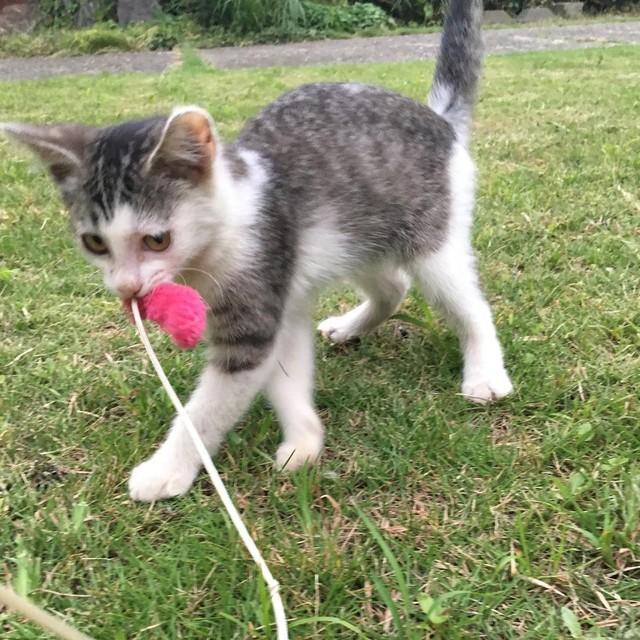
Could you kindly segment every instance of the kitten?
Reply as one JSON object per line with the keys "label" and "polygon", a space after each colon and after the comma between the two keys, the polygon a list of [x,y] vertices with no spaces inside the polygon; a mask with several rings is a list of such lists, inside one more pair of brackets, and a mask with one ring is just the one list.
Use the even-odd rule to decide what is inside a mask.
{"label": "kitten", "polygon": [[[75,238],[89,260],[103,270],[106,286],[125,299],[146,294],[157,283],[176,279],[198,289],[212,309],[208,319],[208,363],[186,408],[212,453],[260,391],[264,391],[277,413],[285,437],[276,454],[277,465],[291,469],[319,458],[325,433],[313,404],[313,334],[310,321],[312,301],[326,284],[346,278],[363,291],[367,299],[351,312],[321,321],[318,331],[337,344],[371,331],[394,312],[405,296],[411,277],[431,302],[440,306],[459,332],[464,354],[463,395],[480,403],[504,397],[512,390],[488,305],[479,287],[470,240],[474,192],[474,166],[467,149],[471,115],[481,64],[481,0],[451,0],[428,107],[380,88],[349,83],[304,85],[273,102],[248,124],[234,143],[223,145],[207,112],[194,106],[176,109],[169,115],[97,129],[75,125],[40,127],[8,123],[3,130],[31,148],[46,163],[69,210]],[[134,469],[129,481],[130,495],[137,500],[150,501],[186,493],[201,467],[187,433],[176,419],[165,441],[151,458]]]}

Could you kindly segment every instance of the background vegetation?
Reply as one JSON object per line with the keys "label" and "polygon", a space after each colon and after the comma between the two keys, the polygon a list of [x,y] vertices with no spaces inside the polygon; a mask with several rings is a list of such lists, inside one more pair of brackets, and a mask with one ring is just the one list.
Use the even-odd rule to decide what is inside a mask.
{"label": "background vegetation", "polygon": [[[317,402],[329,434],[321,466],[290,475],[275,473],[270,459],[280,439],[272,411],[259,400],[217,457],[217,463],[281,584],[295,638],[309,640],[557,640],[634,639],[640,631],[640,293],[638,220],[640,213],[640,47],[613,48],[489,57],[475,120],[473,152],[479,163],[479,199],[475,233],[480,269],[516,388],[515,395],[491,407],[472,406],[459,396],[461,358],[455,337],[415,294],[402,309],[426,326],[390,322],[357,345],[336,348],[317,340]],[[52,186],[27,155],[0,140],[0,577],[101,640],[273,639],[267,593],[204,477],[186,497],[153,505],[131,504],[126,493],[127,473],[160,442],[173,412],[119,303],[103,289],[99,274],[82,260],[68,234],[66,218]],[[373,82],[423,101],[432,63],[218,71],[188,57],[185,67],[162,74],[64,78],[0,84],[0,114],[6,120],[107,122],[167,111],[173,104],[196,103],[209,107],[225,137],[235,136],[245,121],[282,92],[308,81],[333,80]],[[171,380],[184,398],[195,383],[204,352],[179,353],[156,331],[153,336]],[[0,635],[7,640],[45,640],[42,632],[0,611]],[[316,317],[352,307],[355,295],[342,290],[322,298]]]}
{"label": "background vegetation", "polygon": [[[169,24],[173,25],[176,38],[189,32],[195,35],[208,33],[220,36],[224,33],[236,37],[260,34],[260,39],[278,39],[325,34],[365,32],[369,30],[390,27],[396,23],[421,25],[438,24],[442,18],[445,0],[185,0],[160,0],[161,14],[156,18],[159,24],[169,36],[165,45],[171,41]],[[41,3],[42,24],[70,28],[76,24],[79,12],[79,2],[72,0],[46,0]],[[551,4],[551,0],[488,0],[485,4],[488,9],[502,8],[514,14],[529,6],[543,6]],[[600,11],[638,6],[638,0],[586,0],[587,11]],[[96,19],[116,21],[117,0],[96,0]]]}
{"label": "background vegetation", "polygon": [[[95,0],[92,4],[95,23],[87,27],[85,21],[87,12],[81,13],[78,0],[44,0],[40,4],[40,20],[35,32],[7,35],[0,38],[0,56],[19,56],[65,54],[88,54],[111,50],[124,51],[170,49],[182,44],[193,47],[201,47],[339,37],[436,30],[441,21],[443,5],[441,0],[371,0],[367,2],[340,0],[161,0],[159,13],[147,22],[122,26],[117,23],[117,0]],[[640,0],[592,0],[588,6],[596,12],[612,9],[640,9]],[[515,14],[523,5],[521,0],[486,0],[486,8],[503,7]],[[531,0],[527,4],[546,4],[549,0]]]}
{"label": "background vegetation", "polygon": [[[169,15],[190,16],[198,24],[206,28],[217,26],[236,28],[251,32],[274,26],[304,26],[308,20],[307,11],[325,11],[330,13],[338,7],[344,16],[363,9],[351,9],[355,5],[370,4],[381,7],[389,16],[404,22],[427,22],[440,20],[446,0],[353,0],[159,0],[161,11]],[[76,0],[43,0],[40,5],[44,23],[71,26],[75,24],[80,10],[80,2]],[[527,7],[552,5],[555,0],[485,0],[486,9],[503,9],[512,13],[516,13]],[[601,11],[611,9],[621,9],[638,4],[637,0],[586,0],[585,4],[588,11]],[[96,19],[117,19],[117,0],[94,0]]]}

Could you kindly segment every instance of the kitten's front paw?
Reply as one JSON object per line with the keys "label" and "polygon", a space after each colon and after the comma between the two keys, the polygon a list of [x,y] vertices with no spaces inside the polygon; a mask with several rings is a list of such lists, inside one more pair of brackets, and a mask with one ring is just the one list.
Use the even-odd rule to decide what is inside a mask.
{"label": "kitten's front paw", "polygon": [[198,469],[184,467],[180,468],[165,460],[156,459],[152,457],[133,469],[128,484],[130,497],[137,501],[149,502],[185,494],[190,488],[198,473]]}
{"label": "kitten's front paw", "polygon": [[465,398],[473,402],[484,404],[500,399],[510,394],[513,390],[513,386],[505,370],[503,369],[491,374],[478,374],[466,377],[462,386],[462,393]]}
{"label": "kitten's front paw", "polygon": [[322,439],[315,436],[307,436],[303,442],[292,442],[284,441],[279,447],[276,453],[276,467],[280,470],[292,471],[301,467],[306,463],[312,464],[317,461],[322,451],[323,444]]}
{"label": "kitten's front paw", "polygon": [[351,318],[347,318],[348,313],[343,316],[338,316],[330,317],[319,323],[317,329],[325,338],[336,344],[341,344],[358,337],[358,333]]}

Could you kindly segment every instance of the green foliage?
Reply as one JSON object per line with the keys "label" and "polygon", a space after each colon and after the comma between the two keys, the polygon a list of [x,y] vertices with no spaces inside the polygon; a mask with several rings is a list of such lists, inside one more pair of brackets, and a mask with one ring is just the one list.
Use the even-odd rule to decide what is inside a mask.
{"label": "green foliage", "polygon": [[176,17],[167,15],[160,18],[148,25],[132,25],[131,30],[136,34],[135,39],[139,48],[147,48],[153,50],[172,49],[181,44],[194,42],[203,36],[203,29],[187,16]]}
{"label": "green foliage", "polygon": [[385,10],[390,15],[399,21],[405,23],[414,23],[421,24],[432,23],[441,19],[443,4],[442,0],[371,0]]}
{"label": "green foliage", "polygon": [[395,22],[380,8],[371,3],[356,3],[350,6],[334,6],[312,2],[306,2],[304,6],[305,16],[304,25],[306,29],[329,32],[354,33],[371,29],[379,29],[394,26]]}
{"label": "green foliage", "polygon": [[[517,13],[526,8],[538,6],[549,6],[557,0],[485,0],[485,9],[503,9],[511,13]],[[621,10],[634,7],[638,9],[640,0],[585,0],[585,11],[594,13],[599,12],[615,10]],[[419,2],[417,0],[412,1]]]}
{"label": "green foliage", "polygon": [[75,22],[79,7],[79,2],[76,0],[42,0],[39,4],[39,10],[42,22],[47,26],[56,27],[58,28],[72,26]]}
{"label": "green foliage", "polygon": [[[96,0],[96,25],[76,30],[80,5],[79,0],[44,0],[40,4],[41,28],[32,34],[10,34],[0,39],[0,56],[18,55],[81,54],[112,50],[171,49],[180,44],[199,46],[216,46],[255,42],[273,42],[319,38],[358,33],[377,34],[395,28],[401,32],[414,29],[419,25],[437,25],[442,19],[444,0],[372,0],[365,2],[342,0],[161,0],[162,14],[151,22],[120,27],[114,21],[116,17],[116,0]],[[516,14],[525,6],[549,4],[550,0],[486,0],[486,9],[502,8]],[[595,12],[611,8],[638,7],[638,0],[586,0],[587,11]]]}
{"label": "green foliage", "polygon": [[484,7],[489,10],[494,9],[502,9],[513,14],[517,14],[525,8],[548,5],[551,3],[551,0],[487,0]]}
{"label": "green foliage", "polygon": [[638,10],[640,7],[640,0],[585,0],[585,11],[593,13],[614,10]]}
{"label": "green foliage", "polygon": [[0,40],[0,55],[23,56],[49,55],[58,53],[63,54],[90,54],[110,50],[120,50],[125,51],[138,49],[135,39],[129,31],[119,29],[114,25],[104,23],[87,29],[77,30],[67,28],[42,30],[31,34],[12,34]]}
{"label": "green foliage", "polygon": [[43,29],[30,34],[12,34],[0,40],[0,55],[27,56],[61,54],[91,54],[113,50],[124,51],[171,49],[180,44],[203,41],[204,33],[190,18],[167,16],[153,22],[129,25],[125,29],[110,21],[100,23],[86,29]]}
{"label": "green foliage", "polygon": [[165,12],[171,15],[189,15],[206,29],[213,27],[221,27],[237,33],[254,33],[269,29],[291,30],[301,26],[304,20],[303,0],[166,0],[160,4]]}
{"label": "green foliage", "polygon": [[134,41],[122,31],[115,29],[94,28],[75,32],[72,36],[72,43],[70,47],[75,51],[86,54],[92,54],[109,50],[130,50],[136,48]]}
{"label": "green foliage", "polygon": [[305,0],[228,0],[224,2],[213,2],[202,0],[168,0],[162,4],[164,11],[172,15],[188,14],[206,29],[218,27],[237,34],[252,34],[265,33],[281,37],[308,32],[329,32],[352,33],[369,29],[384,27],[393,24],[388,15],[381,9],[370,3],[357,2],[351,5],[340,3],[324,3]]}
{"label": "green foliage", "polygon": [[[81,5],[81,0],[40,0],[38,7],[40,17],[40,21],[43,26],[58,28],[72,27],[76,25]],[[101,22],[116,19],[116,12],[117,4],[116,0],[93,0],[93,3],[96,8],[95,13],[96,22]]]}
{"label": "green foliage", "polygon": [[[431,24],[441,22],[446,0],[368,0],[372,4],[345,0],[161,0],[160,5],[165,15],[183,19],[189,19],[205,30],[222,30],[237,34],[276,33],[280,35],[298,33],[302,30],[307,30],[350,33],[388,25],[391,18],[401,23]],[[81,3],[77,0],[43,0],[39,5],[43,26],[58,28],[72,27],[76,24]],[[552,0],[486,0],[485,9],[503,9],[516,14],[525,7],[550,5]],[[638,0],[586,0],[585,9],[594,12],[638,6]],[[117,0],[97,0],[96,19],[99,22],[116,19]],[[169,48],[173,39],[163,30],[158,37],[157,48]]]}
{"label": "green foliage", "polygon": [[[400,22],[413,22],[421,24],[441,21],[446,4],[445,0],[371,0]],[[550,6],[556,0],[485,0],[484,5],[486,10],[495,9],[503,9],[515,15],[526,8],[540,6]],[[585,10],[592,13],[610,10],[620,10],[639,6],[640,0],[585,0]]]}

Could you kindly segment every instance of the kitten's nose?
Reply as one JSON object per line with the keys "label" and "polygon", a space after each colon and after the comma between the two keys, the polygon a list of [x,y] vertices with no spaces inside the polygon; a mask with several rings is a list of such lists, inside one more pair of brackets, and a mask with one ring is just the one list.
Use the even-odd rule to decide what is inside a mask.
{"label": "kitten's nose", "polygon": [[137,294],[141,291],[142,287],[141,283],[138,281],[130,280],[120,283],[116,288],[119,296],[123,299],[128,300],[137,296]]}

